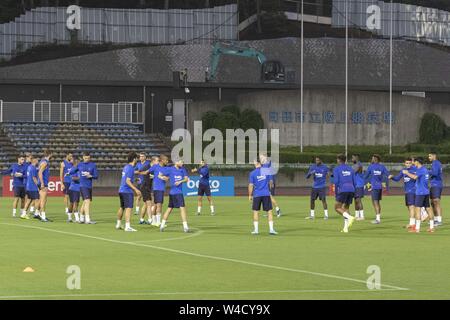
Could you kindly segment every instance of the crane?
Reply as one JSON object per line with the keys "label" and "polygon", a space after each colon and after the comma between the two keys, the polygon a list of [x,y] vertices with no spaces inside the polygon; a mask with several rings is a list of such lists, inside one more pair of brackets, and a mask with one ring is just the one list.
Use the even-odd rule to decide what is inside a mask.
{"label": "crane", "polygon": [[230,44],[217,42],[214,46],[212,51],[209,70],[207,70],[206,81],[212,81],[216,80],[218,64],[219,64],[220,58],[223,54],[252,58],[256,58],[262,66],[261,75],[261,81],[266,82],[285,83],[285,72],[284,67],[280,61],[272,60],[267,60],[266,56],[261,52],[252,48],[239,46],[233,43]]}

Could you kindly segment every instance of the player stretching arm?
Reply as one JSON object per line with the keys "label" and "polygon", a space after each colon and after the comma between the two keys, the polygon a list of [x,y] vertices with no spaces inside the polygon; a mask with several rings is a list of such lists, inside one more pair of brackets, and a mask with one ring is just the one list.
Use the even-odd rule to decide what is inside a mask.
{"label": "player stretching arm", "polygon": [[198,191],[198,202],[197,215],[201,214],[203,196],[206,195],[210,206],[210,209],[211,215],[215,215],[214,209],[214,205],[212,200],[210,187],[209,180],[209,168],[205,161],[203,160],[199,163],[199,168],[195,168],[191,170],[192,174],[198,172],[200,177]]}
{"label": "player stretching arm", "polygon": [[336,212],[344,217],[344,227],[341,232],[348,233],[349,229],[352,225],[355,220],[356,219],[349,214],[349,208],[352,202],[354,196],[355,188],[355,177],[353,169],[348,165],[346,163],[346,156],[341,154],[337,156],[337,160],[338,166],[335,167],[333,171],[333,175],[336,191],[336,197],[335,208]]}
{"label": "player stretching arm", "polygon": [[268,154],[261,153],[259,157],[259,160],[262,166],[263,170],[267,170],[271,173],[264,173],[269,176],[269,180],[271,181],[269,185],[270,191],[270,196],[272,204],[275,208],[277,215],[277,217],[281,217],[282,212],[277,203],[276,198],[275,200],[276,186],[276,176],[273,172],[272,164],[271,159],[266,155]]}
{"label": "player stretching arm", "polygon": [[310,216],[306,217],[306,219],[315,219],[315,202],[318,197],[322,202],[324,213],[324,219],[327,220],[328,218],[328,210],[326,198],[327,189],[326,184],[326,180],[328,175],[329,169],[327,166],[322,163],[321,157],[315,157],[315,164],[311,166],[306,176],[308,180],[313,174],[313,185],[311,190],[310,207]]}
{"label": "player stretching arm", "polygon": [[258,160],[254,160],[255,169],[250,173],[249,178],[248,193],[249,201],[252,202],[253,218],[254,229],[252,233],[254,235],[259,234],[259,212],[262,205],[263,211],[267,212],[268,219],[269,225],[269,235],[276,235],[277,233],[274,229],[272,206],[270,187],[271,175],[266,175],[266,172],[262,170],[262,163]]}
{"label": "player stretching arm", "polygon": [[[30,164],[27,169],[26,185],[27,199],[24,210],[26,214],[22,214],[21,218],[25,219],[29,219],[29,217],[26,213],[31,206],[38,207],[39,198],[38,177],[37,168],[38,160],[36,156],[30,156]],[[34,212],[31,209],[30,212]]]}
{"label": "player stretching arm", "polygon": [[121,222],[125,212],[125,227],[124,231],[129,232],[133,232],[138,231],[131,227],[131,212],[133,208],[133,190],[137,196],[141,196],[141,193],[139,189],[135,187],[133,183],[134,179],[135,168],[137,161],[138,157],[135,152],[130,152],[127,157],[129,163],[123,167],[122,174],[121,183],[119,189],[120,206],[118,210],[117,217],[116,229],[122,229]]}
{"label": "player stretching arm", "polygon": [[170,167],[165,176],[163,173],[159,173],[159,178],[170,182],[169,203],[168,208],[165,213],[161,222],[160,231],[163,232],[166,226],[166,222],[174,208],[179,208],[183,225],[184,232],[189,232],[189,229],[187,221],[187,213],[186,211],[182,188],[182,184],[188,182],[189,178],[186,170],[183,166],[184,164],[182,160],[178,160],[173,167]]}

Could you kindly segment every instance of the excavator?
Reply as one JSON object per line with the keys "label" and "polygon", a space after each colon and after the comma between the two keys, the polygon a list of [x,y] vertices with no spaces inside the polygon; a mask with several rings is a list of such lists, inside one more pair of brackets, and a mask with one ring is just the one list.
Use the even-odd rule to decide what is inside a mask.
{"label": "excavator", "polygon": [[211,56],[210,66],[206,73],[206,81],[214,81],[216,80],[218,64],[222,55],[231,55],[252,58],[256,58],[261,65],[261,81],[265,83],[285,83],[285,69],[282,63],[276,60],[267,60],[266,56],[263,53],[252,48],[239,46],[234,43],[221,43],[217,42],[214,46]]}

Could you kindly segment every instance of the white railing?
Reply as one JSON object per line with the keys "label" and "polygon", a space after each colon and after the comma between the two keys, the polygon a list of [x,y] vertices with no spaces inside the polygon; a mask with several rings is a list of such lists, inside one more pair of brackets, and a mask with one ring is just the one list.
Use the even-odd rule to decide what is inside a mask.
{"label": "white railing", "polygon": [[36,100],[32,102],[7,102],[0,100],[0,122],[81,122],[85,123],[89,122],[114,123],[130,123],[143,124],[144,120],[143,115],[143,110],[144,106],[143,102],[133,102],[123,101],[116,103],[90,103],[87,101],[77,101],[57,103],[46,100]]}

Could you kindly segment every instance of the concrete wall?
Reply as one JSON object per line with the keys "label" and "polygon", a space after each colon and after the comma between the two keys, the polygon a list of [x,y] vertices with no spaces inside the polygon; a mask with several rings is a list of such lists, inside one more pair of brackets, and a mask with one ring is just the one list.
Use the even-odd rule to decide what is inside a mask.
{"label": "concrete wall", "polygon": [[[236,95],[235,100],[219,101],[215,100],[205,101],[194,101],[190,104],[189,113],[189,122],[191,127],[193,120],[200,120],[203,113],[210,110],[219,110],[221,106],[233,103],[239,105],[241,109],[250,108],[257,110],[262,114],[267,128],[280,128],[281,145],[298,145],[300,140],[300,92],[296,90],[280,90],[274,91],[268,90],[243,93]],[[344,144],[345,138],[345,124],[345,94],[344,90],[324,89],[306,89],[304,93],[304,112],[303,116],[304,134],[303,140],[305,145],[325,145]],[[389,93],[385,92],[363,91],[349,91],[348,143],[356,145],[384,145],[389,144]],[[450,125],[450,104],[433,104],[431,99],[406,96],[394,92],[393,101],[393,145],[401,145],[417,141],[420,119],[425,112],[433,112],[440,115]]]}

